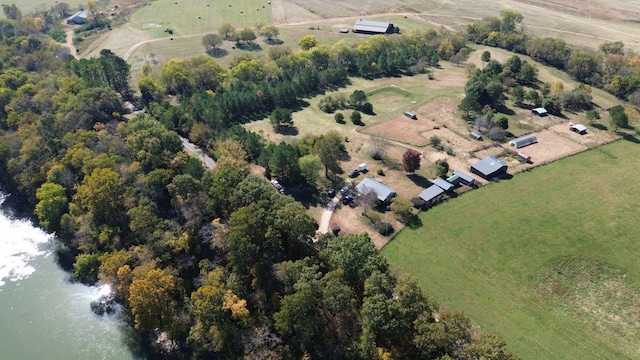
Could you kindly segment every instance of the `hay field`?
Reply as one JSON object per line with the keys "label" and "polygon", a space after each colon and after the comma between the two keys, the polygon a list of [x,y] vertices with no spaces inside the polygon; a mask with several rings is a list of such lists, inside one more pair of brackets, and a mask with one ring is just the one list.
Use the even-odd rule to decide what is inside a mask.
{"label": "hay field", "polygon": [[640,271],[637,260],[640,256],[640,243],[636,240],[640,227],[635,209],[640,206],[640,184],[628,180],[637,173],[636,161],[640,140],[634,137],[631,141],[621,140],[518,175],[512,179],[482,187],[420,214],[423,227],[417,230],[405,229],[383,249],[383,253],[394,266],[417,277],[424,290],[447,306],[465,311],[483,330],[498,334],[506,340],[509,348],[524,359],[636,359],[640,357]]}

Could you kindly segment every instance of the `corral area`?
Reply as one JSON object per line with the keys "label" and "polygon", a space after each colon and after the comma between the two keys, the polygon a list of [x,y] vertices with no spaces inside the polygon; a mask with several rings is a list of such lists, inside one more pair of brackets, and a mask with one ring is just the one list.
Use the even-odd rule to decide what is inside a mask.
{"label": "corral area", "polygon": [[637,265],[640,249],[636,234],[640,229],[635,210],[640,206],[640,185],[627,180],[635,175],[639,138],[630,138],[599,147],[516,176],[510,180],[485,186],[419,215],[424,227],[416,230],[405,229],[382,250],[393,265],[415,276],[426,291],[451,307],[464,310],[485,330],[501,335],[513,351],[524,359],[596,359],[601,358],[634,359],[639,357],[640,333],[637,318],[640,307],[640,270]]}

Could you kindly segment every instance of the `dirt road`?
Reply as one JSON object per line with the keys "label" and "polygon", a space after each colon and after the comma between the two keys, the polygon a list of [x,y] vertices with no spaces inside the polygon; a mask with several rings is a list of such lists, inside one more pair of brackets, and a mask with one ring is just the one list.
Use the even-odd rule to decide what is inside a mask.
{"label": "dirt road", "polygon": [[216,164],[214,160],[203,152],[201,149],[194,144],[188,141],[186,138],[180,137],[184,148],[187,153],[192,156],[199,158],[205,167],[210,170],[214,168]]}

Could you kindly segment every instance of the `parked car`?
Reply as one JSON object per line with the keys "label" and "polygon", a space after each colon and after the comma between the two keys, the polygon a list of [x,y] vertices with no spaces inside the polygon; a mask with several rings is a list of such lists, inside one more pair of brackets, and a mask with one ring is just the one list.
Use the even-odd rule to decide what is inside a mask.
{"label": "parked car", "polygon": [[346,185],[345,187],[341,188],[340,193],[342,196],[346,196],[350,194],[349,189]]}
{"label": "parked car", "polygon": [[276,180],[272,179],[271,182],[272,185],[282,194],[284,194],[284,189],[282,185]]}
{"label": "parked car", "polygon": [[354,203],[354,197],[353,199],[352,195],[348,194],[342,198],[342,203],[345,204],[345,205]]}
{"label": "parked car", "polygon": [[357,169],[353,169],[355,170],[351,170],[348,174],[349,177],[352,178],[358,177],[360,173]]}
{"label": "parked car", "polygon": [[332,189],[329,189],[327,194],[329,198],[334,198],[336,195],[336,190],[334,188],[330,188]]}

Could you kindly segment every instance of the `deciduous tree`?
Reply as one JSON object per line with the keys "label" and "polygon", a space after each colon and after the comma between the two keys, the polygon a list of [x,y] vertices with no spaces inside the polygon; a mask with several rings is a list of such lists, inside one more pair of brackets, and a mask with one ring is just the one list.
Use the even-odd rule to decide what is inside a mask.
{"label": "deciduous tree", "polygon": [[422,155],[420,152],[414,149],[409,149],[405,151],[402,157],[402,164],[405,171],[409,173],[413,173],[420,168],[420,162]]}

